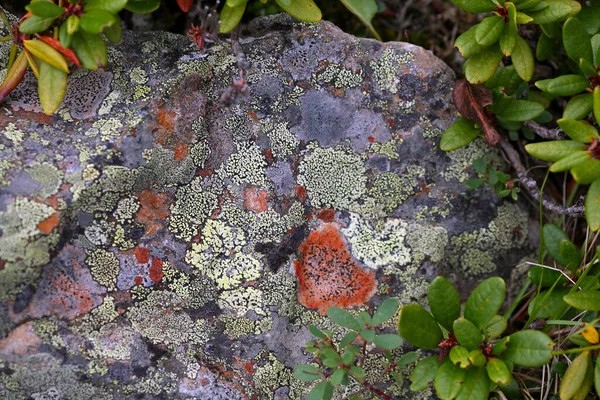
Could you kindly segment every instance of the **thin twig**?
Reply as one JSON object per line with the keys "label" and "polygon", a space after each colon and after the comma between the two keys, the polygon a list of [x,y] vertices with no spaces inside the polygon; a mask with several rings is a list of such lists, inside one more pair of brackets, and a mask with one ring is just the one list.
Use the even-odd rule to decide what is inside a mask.
{"label": "thin twig", "polygon": [[567,137],[560,128],[548,129],[538,123],[531,120],[524,123],[529,129],[537,135],[545,139],[556,140],[562,140],[567,139]]}

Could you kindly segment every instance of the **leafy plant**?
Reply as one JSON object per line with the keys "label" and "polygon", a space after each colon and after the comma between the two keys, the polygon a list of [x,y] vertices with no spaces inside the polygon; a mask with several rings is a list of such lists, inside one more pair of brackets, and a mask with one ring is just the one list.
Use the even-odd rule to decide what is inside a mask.
{"label": "leafy plant", "polygon": [[516,186],[518,179],[511,179],[510,175],[497,170],[488,163],[487,157],[484,156],[474,161],[473,166],[480,178],[467,179],[466,186],[471,189],[476,189],[480,187],[484,184],[488,184],[501,197],[506,197],[510,195],[513,200],[517,200],[520,188]]}

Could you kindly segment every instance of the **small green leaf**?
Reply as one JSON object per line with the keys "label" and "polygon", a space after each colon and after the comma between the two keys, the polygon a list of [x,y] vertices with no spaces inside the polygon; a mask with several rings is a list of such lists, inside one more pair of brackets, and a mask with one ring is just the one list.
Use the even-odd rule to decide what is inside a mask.
{"label": "small green leaf", "polygon": [[338,307],[329,307],[326,312],[328,317],[334,322],[339,325],[355,331],[360,331],[362,328],[358,321],[346,310]]}
{"label": "small green leaf", "polygon": [[[568,118],[576,120],[580,120],[585,118],[592,112],[593,106],[593,98],[591,93],[587,93],[578,95],[570,99],[565,108],[563,114],[563,118]],[[599,108],[600,106],[600,89],[598,90],[599,96]]]}
{"label": "small green leaf", "polygon": [[113,43],[117,43],[121,40],[122,36],[122,22],[118,14],[114,15],[115,22],[111,27],[105,28],[103,32],[106,37],[109,41]]}
{"label": "small green leaf", "polygon": [[550,256],[561,265],[566,265],[568,260],[565,260],[560,252],[560,244],[563,240],[569,242],[569,239],[565,232],[555,225],[550,223],[548,223],[543,226],[542,233],[544,245]]}
{"label": "small green leaf", "polygon": [[596,357],[596,362],[594,370],[594,381],[596,392],[596,393],[600,393],[600,357]]}
{"label": "small green leaf", "polygon": [[592,158],[577,165],[571,169],[571,173],[577,182],[581,184],[590,184],[596,180],[600,178],[600,160]]}
{"label": "small green leaf", "polygon": [[62,15],[65,10],[61,7],[51,2],[47,1],[36,1],[31,3],[24,8],[29,11],[36,16],[43,18],[56,18]]}
{"label": "small green leaf", "polygon": [[65,22],[60,26],[59,31],[59,40],[61,44],[64,48],[68,48],[71,46],[72,40],[72,35],[70,35],[67,31],[67,23]]}
{"label": "small green leaf", "polygon": [[590,36],[581,22],[576,17],[572,17],[567,19],[563,26],[562,35],[563,44],[568,56],[578,65],[581,58],[591,63],[593,62],[592,48],[590,41]]}
{"label": "small green leaf", "polygon": [[364,380],[365,376],[365,370],[362,368],[358,366],[353,366],[350,368],[350,372],[360,381]]}
{"label": "small green leaf", "polygon": [[561,158],[567,155],[584,149],[586,144],[568,140],[562,140],[560,141],[552,141],[536,143],[532,143],[525,146],[525,148],[528,153],[541,160],[548,161],[557,161]]}
{"label": "small green leaf", "polygon": [[[483,49],[481,53],[472,56],[465,64],[465,76],[468,81],[473,84],[480,84],[491,78],[494,74],[502,57],[502,53],[498,45],[494,45]],[[517,38],[517,44],[515,48],[516,51],[519,44],[519,42]],[[516,55],[513,52],[513,57]]]}
{"label": "small green leaf", "polygon": [[541,115],[544,111],[544,107],[537,102],[525,100],[514,100],[505,108],[498,115],[508,121],[518,122],[531,120]]}
{"label": "small green leaf", "polygon": [[337,368],[331,377],[331,384],[333,385],[337,385],[341,384],[343,380],[347,377],[347,371],[344,369],[338,369]]}
{"label": "small green leaf", "polygon": [[388,298],[380,304],[373,316],[371,320],[372,326],[376,326],[381,324],[389,319],[394,316],[398,308],[399,304],[397,300],[393,298]]}
{"label": "small green leaf", "polygon": [[331,368],[337,368],[338,364],[343,364],[343,361],[340,355],[334,350],[330,347],[328,347],[321,350],[321,353],[323,364]]}
{"label": "small green leaf", "polygon": [[578,121],[566,118],[564,118],[557,121],[558,124],[563,131],[572,139],[578,142],[583,143],[589,143],[596,139],[600,139],[597,130],[591,125],[581,121]]}
{"label": "small green leaf", "polygon": [[466,58],[470,57],[483,51],[484,47],[477,42],[476,37],[476,33],[478,26],[477,24],[466,31],[457,38],[454,44],[455,47],[457,47],[463,57]]}
{"label": "small green leaf", "polygon": [[502,359],[510,361],[519,366],[532,367],[537,367],[548,363],[552,357],[552,350],[555,343],[545,333],[534,330],[524,330],[510,335],[510,339],[507,344],[507,348],[502,354]]}
{"label": "small green leaf", "polygon": [[533,12],[527,12],[531,17],[535,19],[532,21],[536,24],[548,24],[554,22],[562,21],[568,17],[572,10],[572,8],[566,3],[559,0],[551,1],[547,0],[548,7],[540,11],[532,13]]}
{"label": "small green leaf", "polygon": [[543,33],[541,33],[538,40],[536,47],[536,58],[540,61],[544,61],[550,59],[554,53],[555,47],[555,40],[549,37]]}
{"label": "small green leaf", "polygon": [[465,186],[470,189],[476,189],[482,186],[485,182],[483,179],[477,178],[472,178],[474,179],[470,179],[465,182]]}
{"label": "small green leaf", "polygon": [[86,11],[84,15],[80,17],[79,21],[81,29],[90,34],[97,34],[101,33],[104,29],[109,27],[115,24],[116,20],[113,15],[106,11],[102,10],[93,10],[89,11]]}
{"label": "small green leaf", "polygon": [[490,320],[483,328],[484,334],[488,340],[495,339],[499,337],[506,330],[507,326],[507,321],[503,316],[499,315],[494,315]]}
{"label": "small green leaf", "polygon": [[431,283],[428,290],[428,301],[430,306],[431,312],[438,323],[450,332],[452,329],[453,323],[460,315],[461,303],[459,294],[455,287],[444,277],[438,276]]}
{"label": "small green leaf", "polygon": [[476,349],[469,352],[468,358],[471,364],[475,366],[482,367],[487,363],[487,358],[480,349]]}
{"label": "small green leaf", "polygon": [[595,290],[593,291],[580,291],[566,295],[563,299],[566,303],[575,308],[580,310],[595,311],[600,311],[600,291]]}
{"label": "small green leaf", "polygon": [[484,18],[477,28],[475,38],[479,44],[486,47],[495,44],[499,40],[502,33],[504,29],[505,25],[504,19],[501,17],[496,15]]}
{"label": "small green leaf", "polygon": [[521,25],[523,24],[527,24],[533,21],[533,18],[526,14],[521,12],[517,12],[516,14],[517,24]]}
{"label": "small green leaf", "polygon": [[412,351],[405,354],[401,357],[400,358],[397,363],[400,368],[405,368],[410,364],[414,362],[419,358],[419,354],[416,352]]}
{"label": "small green leaf", "polygon": [[[225,4],[226,6],[231,7],[237,7],[242,5],[248,2],[248,0],[227,0]],[[283,2],[285,5],[289,5],[291,2],[291,0],[285,0],[287,1],[283,1]]]}
{"label": "small green leaf", "polygon": [[511,56],[511,59],[517,73],[524,81],[528,82],[533,77],[534,69],[534,60],[532,52],[529,46],[525,40],[519,36],[517,36],[516,43]]}
{"label": "small green leaf", "polygon": [[496,8],[495,4],[490,0],[452,0],[453,4],[462,9],[469,12],[474,13],[482,13],[494,11]]}
{"label": "small green leaf", "polygon": [[480,331],[478,327],[468,320],[464,318],[459,318],[453,322],[453,331],[460,345],[464,347],[468,350],[473,350],[479,348],[482,342],[482,336]]}
{"label": "small green leaf", "polygon": [[459,393],[455,400],[478,400],[476,399],[484,400],[488,398],[490,391],[490,381],[487,373],[485,369],[480,367],[474,367],[467,370],[465,380]]}
{"label": "small green leaf", "polygon": [[52,24],[56,19],[55,17],[51,18],[44,18],[34,15],[27,18],[22,22],[20,24],[19,29],[21,33],[30,34],[39,33],[49,29]]}
{"label": "small green leaf", "polygon": [[333,392],[334,388],[332,384],[328,381],[322,381],[313,388],[305,400],[330,400],[333,396]]}
{"label": "small green leaf", "polygon": [[560,244],[560,253],[562,258],[566,263],[565,267],[574,273],[580,265],[581,261],[581,254],[577,248],[572,242],[568,241],[562,241]]}
{"label": "small green leaf", "polygon": [[594,116],[596,120],[596,121],[600,121],[600,86],[596,86],[593,91],[592,107]]}
{"label": "small green leaf", "polygon": [[493,382],[501,386],[507,386],[511,383],[512,379],[512,375],[510,371],[506,365],[501,359],[497,358],[490,358],[486,367],[489,379]]}
{"label": "small green leaf", "polygon": [[434,350],[437,349],[438,345],[443,338],[442,332],[439,326],[431,314],[424,309],[421,305],[417,304],[406,305],[401,308],[398,326],[399,333],[407,341],[417,347]]}
{"label": "small green leaf", "polygon": [[458,365],[464,369],[468,367],[471,363],[469,359],[469,351],[465,348],[461,346],[453,346],[449,354],[449,358],[453,364]]}
{"label": "small green leaf", "polygon": [[592,36],[591,40],[592,48],[597,50],[593,53],[593,65],[597,65],[596,66],[600,65],[600,33]]}
{"label": "small green leaf", "polygon": [[79,30],[79,17],[75,16],[76,15],[72,15],[67,18],[66,22],[67,32],[70,35],[72,35]]}
{"label": "small green leaf", "polygon": [[581,10],[577,17],[589,35],[593,35],[600,31],[600,6],[591,6],[583,5]]}
{"label": "small green leaf", "polygon": [[473,323],[476,327],[480,329],[486,325],[499,310],[503,302],[506,288],[504,280],[498,277],[493,277],[485,280],[476,287],[469,297],[465,306],[464,317]]}
{"label": "small green leaf", "polygon": [[309,324],[308,327],[309,330],[312,335],[318,338],[325,339],[327,336],[320,330],[315,326],[311,324]]}
{"label": "small green leaf", "polygon": [[276,0],[277,3],[282,9],[293,17],[305,22],[317,22],[321,20],[322,16],[321,12],[317,5],[311,0],[294,0],[288,7],[279,0]]}
{"label": "small green leaf", "polygon": [[514,4],[510,3],[507,5],[508,13],[508,24],[505,25],[501,36],[500,37],[500,47],[502,52],[504,56],[511,56],[512,53],[516,44],[518,33],[516,18],[517,13]]}
{"label": "small green leaf", "polygon": [[127,3],[127,0],[87,0],[85,3],[85,11],[87,12],[91,10],[103,10],[115,15],[123,9]]}
{"label": "small green leaf", "polygon": [[220,20],[219,33],[228,33],[232,31],[239,23],[245,11],[247,0],[242,4],[234,7],[228,6],[229,1],[223,8],[220,15]]}
{"label": "small green leaf", "polygon": [[140,14],[146,14],[151,13],[155,11],[159,8],[160,4],[160,0],[128,0],[127,4],[124,8],[129,11]]}
{"label": "small green leaf", "polygon": [[374,28],[371,23],[372,19],[378,10],[377,2],[374,0],[341,0],[342,4],[344,4],[348,10],[349,10],[359,18],[364,25],[368,28],[371,33],[376,39],[381,41],[381,38]]}
{"label": "small green leaf", "polygon": [[339,344],[339,348],[343,348],[347,346],[355,340],[358,335],[358,332],[352,331],[347,333],[346,333],[342,339]]}
{"label": "small green leaf", "polygon": [[562,158],[551,166],[550,171],[553,172],[561,172],[569,170],[579,164],[586,160],[590,159],[591,156],[589,152],[584,150],[584,151],[575,152],[568,155]]}
{"label": "small green leaf", "polygon": [[106,45],[102,39],[97,35],[79,31],[73,35],[73,40],[72,47],[81,63],[87,70],[97,70],[98,67],[106,65],[107,59],[107,50]]}
{"label": "small green leaf", "polygon": [[465,146],[472,142],[477,136],[481,135],[481,130],[475,127],[473,123],[465,118],[461,118],[450,126],[443,134],[440,143],[441,150],[446,151],[451,151]]}
{"label": "small green leaf", "polygon": [[431,381],[435,378],[438,368],[438,356],[428,356],[430,357],[423,358],[415,367],[410,376],[411,383],[410,390],[415,391],[422,391],[426,389]]}
{"label": "small green leaf", "polygon": [[362,329],[359,333],[362,338],[368,342],[374,342],[376,335],[375,331],[368,329]]}
{"label": "small green leaf", "polygon": [[322,373],[320,372],[318,368],[313,365],[305,364],[300,364],[295,366],[294,371],[294,376],[299,380],[305,382],[311,382],[318,379],[322,377]]}
{"label": "small green leaf", "polygon": [[567,305],[563,300],[563,296],[569,292],[569,289],[563,288],[556,288],[550,292],[546,290],[536,295],[530,303],[528,307],[528,312],[532,319],[545,319],[554,316],[558,317],[565,309]]}
{"label": "small green leaf", "polygon": [[376,346],[382,349],[388,350],[392,350],[398,347],[402,344],[402,340],[399,335],[393,334],[382,334],[375,336],[373,342]]}
{"label": "small green leaf", "polygon": [[535,7],[539,4],[540,4],[541,0],[526,0],[520,1],[518,0],[513,3],[518,5],[519,10],[529,10]]}
{"label": "small green leaf", "polygon": [[581,75],[570,74],[551,79],[536,81],[535,85],[543,91],[551,94],[555,96],[569,96],[578,94],[589,87],[589,80]]}
{"label": "small green leaf", "polygon": [[589,226],[592,231],[598,231],[600,228],[600,180],[595,180],[590,186],[587,193],[585,203],[586,219]]}
{"label": "small green leaf", "polygon": [[493,354],[498,355],[502,354],[508,348],[508,344],[510,341],[510,336],[506,336],[495,343],[492,349]]}
{"label": "small green leaf", "polygon": [[[561,399],[573,399],[580,388],[584,383],[588,370],[592,363],[590,351],[583,351],[577,356],[569,366],[560,384],[559,394]],[[581,399],[585,398],[585,394]]]}
{"label": "small green leaf", "polygon": [[64,98],[67,86],[67,73],[45,62],[43,60],[40,64],[40,76],[38,80],[38,93],[41,106],[45,114],[50,115],[54,113],[58,109]]}
{"label": "small green leaf", "polygon": [[434,379],[434,387],[439,398],[443,400],[451,400],[455,398],[461,390],[466,378],[465,370],[454,364],[449,360],[446,360],[439,368]]}

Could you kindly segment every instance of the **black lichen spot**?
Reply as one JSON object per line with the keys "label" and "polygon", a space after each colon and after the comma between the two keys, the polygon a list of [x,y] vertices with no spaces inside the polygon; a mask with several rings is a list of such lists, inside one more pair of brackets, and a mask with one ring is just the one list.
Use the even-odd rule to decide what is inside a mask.
{"label": "black lichen spot", "polygon": [[293,255],[297,250],[299,246],[306,237],[306,225],[302,225],[295,228],[292,233],[285,236],[279,244],[270,242],[264,243],[257,243],[255,246],[255,251],[265,255],[268,265],[272,272],[276,273],[282,265],[284,265],[288,260],[290,255]]}
{"label": "black lichen spot", "polygon": [[402,98],[409,101],[414,99],[415,96],[423,91],[423,84],[422,80],[418,77],[411,74],[407,74],[403,75],[399,78],[400,89],[399,93]]}
{"label": "black lichen spot", "polygon": [[150,359],[153,364],[155,363],[162,358],[169,355],[171,353],[162,345],[157,345],[153,344],[155,343],[147,342],[147,347],[148,351],[152,354],[150,358]]}

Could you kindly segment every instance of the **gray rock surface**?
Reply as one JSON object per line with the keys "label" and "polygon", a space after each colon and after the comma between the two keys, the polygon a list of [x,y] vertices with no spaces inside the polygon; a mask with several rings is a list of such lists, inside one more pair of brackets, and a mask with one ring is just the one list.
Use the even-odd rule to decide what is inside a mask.
{"label": "gray rock surface", "polygon": [[[311,337],[305,325],[332,326],[322,313],[330,304],[367,311],[391,295],[404,304],[424,300],[428,282],[440,272],[458,282],[464,294],[480,278],[493,274],[507,275],[526,249],[527,214],[513,202],[503,202],[487,190],[469,191],[463,182],[473,175],[471,162],[485,154],[498,166],[503,161],[481,141],[448,155],[439,150],[440,133],[457,118],[450,101],[454,77],[450,69],[429,52],[412,45],[353,38],[327,22],[311,25],[280,16],[255,20],[241,38],[239,53],[225,39],[200,54],[186,37],[165,33],[126,33],[123,43],[109,48],[109,67],[99,72],[73,70],[64,104],[54,117],[41,114],[31,73],[0,109],[0,399],[298,399],[311,388],[293,377],[292,366],[311,360],[302,347]],[[384,379],[376,357],[367,374],[373,383]],[[236,91],[232,85],[242,66],[248,90]],[[405,388],[394,384],[387,391],[406,399]],[[0,62],[6,63],[8,47],[1,44]]]}

